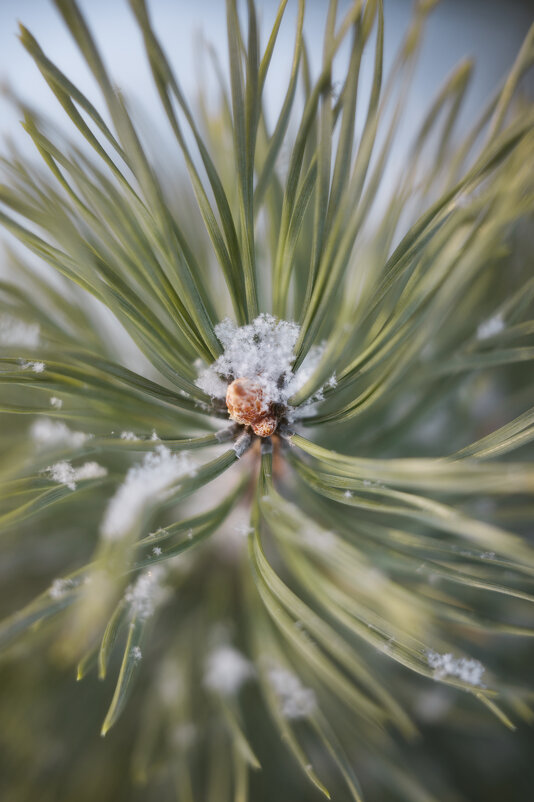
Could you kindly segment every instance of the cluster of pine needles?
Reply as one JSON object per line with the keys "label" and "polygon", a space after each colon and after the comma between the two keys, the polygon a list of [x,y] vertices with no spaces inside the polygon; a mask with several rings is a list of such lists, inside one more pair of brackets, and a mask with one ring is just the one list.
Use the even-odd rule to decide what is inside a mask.
{"label": "cluster of pine needles", "polygon": [[[158,165],[148,140],[110,76],[75,0],[53,0],[100,89],[102,113],[64,74],[25,27],[19,37],[72,125],[67,135],[27,104],[13,98],[40,159],[29,160],[13,149],[1,160],[0,221],[13,241],[0,289],[0,469],[2,708],[0,789],[4,800],[178,800],[184,802],[335,800],[458,800],[445,763],[438,768],[419,733],[436,720],[477,732],[533,719],[524,661],[532,628],[534,550],[528,542],[534,488],[532,381],[534,346],[532,243],[534,110],[521,94],[521,80],[534,61],[534,30],[530,31],[509,74],[469,129],[457,126],[473,65],[461,62],[435,95],[400,167],[390,164],[431,2],[420,2],[392,67],[383,75],[384,19],[382,0],[358,0],[342,16],[330,1],[318,74],[313,76],[303,34],[305,1],[297,2],[293,58],[275,120],[265,112],[264,92],[289,0],[282,0],[262,48],[254,0],[238,13],[236,0],[227,0],[229,77],[210,53],[220,90],[216,108],[201,96],[193,110],[152,27],[145,0],[130,0],[159,98],[174,138],[175,164]],[[267,316],[298,324],[292,371],[314,364],[287,404],[297,413],[269,438],[254,437],[229,421],[225,405],[199,388],[198,378],[224,351],[215,326],[228,316],[239,329]],[[364,58],[373,71],[369,92],[359,79]],[[341,54],[346,65],[340,82],[332,80]]]}

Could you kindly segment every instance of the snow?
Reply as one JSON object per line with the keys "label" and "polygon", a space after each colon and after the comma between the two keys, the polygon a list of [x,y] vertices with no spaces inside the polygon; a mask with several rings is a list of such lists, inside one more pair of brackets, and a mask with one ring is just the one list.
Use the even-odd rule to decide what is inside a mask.
{"label": "snow", "polygon": [[160,445],[153,452],[147,453],[142,462],[132,466],[127,473],[124,481],[110,501],[107,508],[100,528],[101,534],[107,540],[119,539],[128,533],[141,518],[145,507],[162,499],[175,482],[184,475],[191,475],[193,468],[187,453],[172,454],[166,446]]}
{"label": "snow", "polygon": [[77,448],[83,445],[92,435],[69,429],[65,423],[61,421],[55,421],[48,418],[39,418],[30,426],[30,435],[38,449],[61,446]]}
{"label": "snow", "polygon": [[58,600],[62,598],[66,595],[68,591],[77,586],[77,582],[72,579],[56,578],[52,583],[49,590],[49,595],[54,599]]}
{"label": "snow", "polygon": [[427,658],[429,666],[434,669],[434,675],[436,679],[443,679],[448,676],[456,677],[464,682],[474,686],[482,686],[482,676],[485,670],[484,666],[477,659],[463,658],[455,658],[451,653],[441,654],[431,650],[427,654]]}
{"label": "snow", "polygon": [[228,645],[221,645],[208,655],[205,665],[204,684],[208,689],[226,696],[234,695],[248,679],[254,675],[253,665],[236,649]]}
{"label": "snow", "polygon": [[[294,350],[301,330],[296,323],[278,319],[269,314],[261,314],[250,324],[238,327],[227,317],[215,327],[215,332],[224,349],[223,354],[209,367],[201,370],[196,382],[197,386],[213,398],[225,399],[228,385],[237,378],[246,378],[254,381],[261,390],[262,398],[266,406],[273,404],[287,406],[289,398],[306,384],[317,368],[324,351],[324,345],[312,347],[295,375],[291,369],[295,358]],[[309,414],[312,401],[322,400],[320,391],[303,408]],[[335,386],[335,375],[328,380],[329,386]]]}
{"label": "snow", "polygon": [[0,317],[0,345],[6,346],[15,345],[32,349],[38,346],[40,341],[40,326],[36,323],[29,324],[19,319],[8,314],[2,314]]}
{"label": "snow", "polygon": [[130,607],[130,617],[144,621],[151,617],[159,605],[164,601],[166,594],[161,582],[165,575],[165,571],[160,565],[140,574],[135,583],[129,586],[126,590],[124,598]]}
{"label": "snow", "polygon": [[278,665],[272,665],[268,668],[267,675],[270,683],[278,699],[282,714],[289,719],[296,719],[308,717],[315,711],[317,704],[315,693],[312,689],[303,686],[299,678],[292,672]]}
{"label": "snow", "polygon": [[52,481],[66,485],[69,489],[74,490],[78,481],[99,478],[107,475],[107,469],[95,462],[87,462],[78,467],[74,467],[67,461],[61,461],[47,467],[44,471]]}
{"label": "snow", "polygon": [[57,409],[61,409],[63,405],[63,400],[55,396],[50,398],[50,404],[53,408]]}
{"label": "snow", "polygon": [[133,646],[130,653],[134,661],[139,662],[142,658],[142,651],[140,647],[138,646]]}
{"label": "snow", "polygon": [[139,439],[135,434],[134,432],[130,431],[123,431],[120,435],[120,439],[122,440],[134,442],[132,441],[138,441]]}
{"label": "snow", "polygon": [[21,362],[21,366],[23,370],[31,370],[36,373],[42,373],[45,369],[45,363],[41,361],[23,361]]}
{"label": "snow", "polygon": [[496,314],[496,315],[480,324],[477,329],[477,340],[484,340],[492,337],[501,332],[504,328],[504,320],[501,314]]}

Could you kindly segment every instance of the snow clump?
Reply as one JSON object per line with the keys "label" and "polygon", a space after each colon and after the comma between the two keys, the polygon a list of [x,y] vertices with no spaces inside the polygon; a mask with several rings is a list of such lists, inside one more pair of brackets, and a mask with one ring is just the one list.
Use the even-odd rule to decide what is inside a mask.
{"label": "snow clump", "polygon": [[[236,379],[245,378],[253,381],[261,390],[262,398],[265,404],[287,407],[289,398],[306,384],[317,368],[325,346],[319,346],[312,348],[297,371],[293,374],[292,367],[295,357],[294,351],[300,332],[300,326],[293,322],[278,319],[270,314],[262,313],[252,323],[239,327],[227,317],[215,327],[215,332],[224,349],[223,353],[212,365],[201,371],[196,381],[198,387],[213,398],[225,399],[229,384]],[[335,375],[328,380],[329,386],[335,386]],[[321,400],[320,390],[315,396],[315,400]]]}
{"label": "snow clump", "polygon": [[254,673],[252,665],[239,651],[228,645],[222,645],[208,655],[205,666],[204,685],[210,690],[225,696],[234,695],[246,681],[252,677]]}
{"label": "snow clump", "polygon": [[124,481],[108,504],[100,529],[103,538],[109,540],[118,540],[129,532],[141,518],[145,507],[164,498],[166,493],[178,479],[186,475],[192,475],[194,469],[187,453],[172,454],[166,446],[160,445],[153,452],[147,453],[142,462],[132,466],[127,473]]}
{"label": "snow clump", "polygon": [[52,448],[58,446],[77,448],[83,445],[92,435],[87,434],[69,429],[65,423],[61,421],[54,421],[48,418],[39,418],[30,426],[30,435],[38,449],[47,448]]}
{"label": "snow clump", "polygon": [[436,679],[442,679],[448,676],[456,677],[464,682],[474,686],[482,686],[482,676],[485,670],[484,666],[477,659],[461,658],[454,658],[451,653],[441,654],[430,650],[427,654],[427,658],[429,666],[434,669],[434,675]]}
{"label": "snow clump", "polygon": [[75,490],[78,481],[99,478],[107,475],[107,469],[95,462],[87,462],[78,467],[73,467],[69,461],[61,461],[45,468],[44,473],[53,481],[65,485],[71,490]]}
{"label": "snow clump", "polygon": [[278,665],[274,664],[269,666],[267,674],[270,683],[278,699],[282,715],[289,719],[296,719],[308,717],[315,711],[317,703],[315,694],[313,690],[302,685],[300,679],[292,672]]}
{"label": "snow clump", "polygon": [[164,601],[167,594],[161,584],[165,574],[163,567],[158,566],[140,574],[135,582],[126,589],[124,599],[129,604],[130,610],[130,617],[144,621],[151,617],[159,605]]}

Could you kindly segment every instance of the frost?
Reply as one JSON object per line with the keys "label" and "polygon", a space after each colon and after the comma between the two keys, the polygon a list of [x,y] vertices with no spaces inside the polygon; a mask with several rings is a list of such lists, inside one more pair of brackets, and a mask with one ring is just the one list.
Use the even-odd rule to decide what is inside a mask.
{"label": "frost", "polygon": [[141,463],[132,466],[127,473],[124,481],[108,504],[100,529],[102,536],[109,540],[119,539],[129,532],[140,519],[144,509],[148,504],[161,500],[167,490],[183,475],[191,473],[192,467],[187,453],[173,454],[165,446],[160,445],[154,451],[147,454]]}
{"label": "frost", "polygon": [[325,351],[326,343],[322,344],[311,348],[302,363],[297,372],[292,376],[287,388],[287,397],[289,397],[304,387],[307,382],[312,378],[317,369]]}
{"label": "frost", "polygon": [[61,409],[63,405],[63,400],[57,397],[51,397],[50,400],[50,404],[53,408],[57,409]]}
{"label": "frost", "polygon": [[126,590],[124,598],[126,602],[130,605],[130,613],[131,617],[144,621],[151,617],[159,605],[164,601],[166,594],[161,582],[165,574],[164,570],[160,565],[139,575],[135,583],[129,586]]}
{"label": "frost", "polygon": [[52,481],[66,485],[69,489],[74,490],[78,481],[99,478],[107,475],[107,469],[95,462],[87,462],[80,466],[75,468],[67,461],[61,461],[48,467],[44,471]]}
{"label": "frost", "polygon": [[49,448],[61,445],[67,447],[77,448],[83,445],[92,435],[70,430],[63,421],[54,421],[48,418],[40,418],[34,422],[30,428],[30,435],[38,448]]}
{"label": "frost", "polygon": [[140,647],[138,646],[133,646],[130,653],[134,661],[139,662],[142,658],[142,651]]}
{"label": "frost", "polygon": [[204,685],[209,689],[226,696],[235,694],[245,682],[253,676],[254,672],[252,664],[236,649],[228,645],[222,645],[210,653],[206,660],[204,678]]}
{"label": "frost", "polygon": [[242,456],[250,446],[252,439],[251,435],[245,431],[237,439],[233,445],[233,448],[238,458]]}
{"label": "frost", "polygon": [[154,547],[152,551],[154,556],[161,556],[162,552],[162,549],[159,547]]}
{"label": "frost", "polygon": [[120,438],[121,440],[130,441],[138,441],[139,439],[135,434],[134,432],[130,431],[124,431],[120,433]]}
{"label": "frost", "polygon": [[58,600],[64,597],[68,591],[75,587],[78,583],[72,579],[68,579],[58,578],[53,581],[51,586],[49,590],[49,594],[53,599]]}
{"label": "frost", "polygon": [[248,523],[243,522],[238,524],[234,527],[234,531],[240,538],[245,539],[255,531]]}
{"label": "frost", "polygon": [[45,363],[41,361],[23,361],[21,362],[21,366],[23,370],[31,370],[36,373],[42,373],[45,369]]}
{"label": "frost", "polygon": [[272,665],[268,668],[267,675],[270,683],[279,701],[282,714],[289,719],[295,719],[308,717],[315,711],[317,703],[315,694],[313,690],[302,685],[300,680],[295,674],[280,666],[276,665]]}
{"label": "frost", "polygon": [[429,666],[434,669],[434,675],[436,679],[442,679],[448,676],[453,676],[458,678],[464,682],[474,686],[482,686],[481,681],[485,668],[478,660],[466,658],[454,658],[451,653],[441,654],[434,651],[427,651],[427,658]]}
{"label": "frost", "polygon": [[504,328],[504,320],[502,315],[500,313],[485,321],[478,326],[476,335],[478,340],[484,340],[492,337],[501,332]]}
{"label": "frost", "polygon": [[348,499],[351,498],[352,498],[353,493],[349,490],[346,490],[343,495],[344,495],[344,497]]}
{"label": "frost", "polygon": [[38,346],[40,341],[40,326],[36,323],[29,324],[8,314],[4,314],[0,316],[0,345],[10,346],[15,345],[30,348],[34,348]]}

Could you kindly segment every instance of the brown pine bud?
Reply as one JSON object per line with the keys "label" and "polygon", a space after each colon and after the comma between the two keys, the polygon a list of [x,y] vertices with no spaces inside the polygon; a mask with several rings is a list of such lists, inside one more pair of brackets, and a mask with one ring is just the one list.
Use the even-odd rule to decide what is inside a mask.
{"label": "brown pine bud", "polygon": [[266,415],[266,416],[251,424],[253,430],[255,434],[261,437],[267,437],[273,434],[277,426],[278,421],[274,415]]}
{"label": "brown pine bud", "polygon": [[277,422],[276,418],[272,413],[272,405],[266,402],[261,385],[252,379],[242,377],[234,380],[228,387],[226,397],[226,402],[230,417],[238,423],[251,426],[256,435],[266,437],[272,434],[276,428]]}

